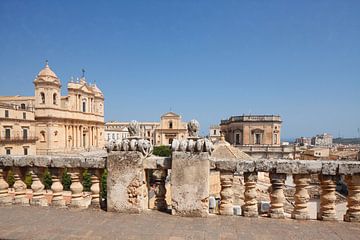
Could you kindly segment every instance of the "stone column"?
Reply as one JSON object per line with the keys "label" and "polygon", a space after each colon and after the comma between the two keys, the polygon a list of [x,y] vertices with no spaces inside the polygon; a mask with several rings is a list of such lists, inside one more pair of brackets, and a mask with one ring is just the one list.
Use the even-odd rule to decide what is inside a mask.
{"label": "stone column", "polygon": [[12,199],[8,192],[9,184],[4,180],[3,173],[3,169],[0,169],[0,205],[11,205],[12,203]]}
{"label": "stone column", "polygon": [[336,198],[336,193],[335,195],[336,188],[336,184],[337,176],[327,175],[321,175],[320,174],[319,179],[321,183],[320,207],[320,212],[318,215],[318,219],[323,220],[329,221],[333,220],[337,220],[336,211],[336,204],[335,206]]}
{"label": "stone column", "polygon": [[348,188],[348,194],[347,199],[348,203],[347,207],[348,207],[346,214],[344,216],[344,221],[351,222],[360,222],[360,175],[346,175],[345,178]]}
{"label": "stone column", "polygon": [[221,196],[220,213],[222,215],[233,215],[233,192],[232,188],[233,182],[233,172],[223,171],[221,172],[220,173],[221,189],[220,196]]}
{"label": "stone column", "polygon": [[26,196],[26,191],[27,187],[25,183],[21,180],[20,176],[20,172],[19,169],[16,169],[14,176],[15,182],[13,186],[15,193],[14,203],[17,204],[25,206],[29,206],[29,200]]}
{"label": "stone column", "polygon": [[276,218],[280,219],[281,218],[285,218],[284,213],[284,209],[283,209],[285,198],[283,190],[284,183],[286,178],[286,174],[270,173],[271,188],[271,192],[270,196],[271,204],[270,208],[269,215],[272,218]]}
{"label": "stone column", "polygon": [[156,186],[155,191],[156,198],[155,201],[155,205],[158,210],[162,211],[166,211],[167,209],[166,197],[166,193],[165,182],[167,174],[167,170],[163,169],[158,169],[153,171],[153,175],[155,179]]}
{"label": "stone column", "polygon": [[244,173],[245,189],[244,195],[245,199],[244,198],[245,203],[242,207],[242,212],[243,216],[248,217],[258,217],[258,211],[257,198],[256,185],[258,177],[258,176],[257,172],[246,172],[248,173]]}
{"label": "stone column", "polygon": [[33,190],[33,196],[30,202],[31,205],[42,206],[48,206],[47,200],[45,199],[44,194],[44,186],[41,182],[37,174],[33,171],[31,171],[32,179],[31,189]]}
{"label": "stone column", "polygon": [[53,193],[53,197],[52,200],[51,205],[59,207],[64,207],[66,206],[65,201],[63,197],[63,186],[58,176],[59,172],[58,171],[54,171],[52,175],[52,182],[51,189]]}
{"label": "stone column", "polygon": [[296,191],[294,196],[295,200],[295,205],[292,214],[292,218],[295,219],[302,220],[306,220],[310,219],[310,217],[308,209],[308,202],[310,198],[307,188],[308,188],[310,181],[310,176],[307,174],[296,174],[298,175],[293,175],[293,179],[295,184],[296,184]]}
{"label": "stone column", "polygon": [[92,194],[90,195],[92,196],[91,201],[91,206],[95,208],[100,208],[100,183],[98,175],[98,171],[91,176],[91,182],[92,184],[90,189]]}
{"label": "stone column", "polygon": [[72,182],[70,186],[70,188],[72,195],[71,202],[70,206],[80,208],[85,208],[87,207],[84,200],[83,195],[83,187],[80,181],[78,172],[74,172],[76,173],[70,173]]}

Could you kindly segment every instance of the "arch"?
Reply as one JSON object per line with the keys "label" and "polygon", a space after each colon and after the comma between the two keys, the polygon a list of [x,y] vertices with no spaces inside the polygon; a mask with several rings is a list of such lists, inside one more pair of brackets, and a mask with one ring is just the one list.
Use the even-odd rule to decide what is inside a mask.
{"label": "arch", "polygon": [[53,95],[53,104],[56,105],[57,105],[57,95],[55,92]]}
{"label": "arch", "polygon": [[83,99],[82,102],[82,112],[86,112],[86,99]]}
{"label": "arch", "polygon": [[40,92],[41,104],[45,104],[46,100],[45,97],[45,93],[44,92]]}
{"label": "arch", "polygon": [[43,129],[40,133],[40,141],[45,142],[46,141],[45,132]]}
{"label": "arch", "polygon": [[173,128],[173,122],[171,121],[169,121],[169,126],[168,124],[170,130],[171,129]]}
{"label": "arch", "polygon": [[26,109],[26,107],[25,103],[21,103],[20,107],[22,108],[20,109]]}

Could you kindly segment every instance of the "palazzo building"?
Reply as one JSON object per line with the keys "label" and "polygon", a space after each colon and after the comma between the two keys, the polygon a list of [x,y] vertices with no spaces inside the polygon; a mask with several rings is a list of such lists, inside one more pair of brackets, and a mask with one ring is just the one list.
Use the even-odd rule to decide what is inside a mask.
{"label": "palazzo building", "polygon": [[[33,119],[30,118],[26,121],[31,121],[32,125],[26,124],[23,118],[21,121],[23,129],[28,126],[32,137],[36,137],[36,151],[30,150],[39,154],[73,153],[98,149],[103,148],[104,144],[104,96],[100,89],[94,84],[87,83],[85,77],[75,82],[71,81],[67,84],[68,96],[61,96],[61,84],[60,80],[46,62],[45,67],[40,71],[33,82],[35,86],[35,96],[12,96],[0,97],[0,104],[16,107],[13,108],[22,113],[27,109],[29,117],[33,116]],[[3,137],[12,139],[16,139],[16,131],[11,132],[5,129],[14,128],[20,121],[17,117],[17,119],[8,118],[6,125],[1,124],[0,139]],[[0,154],[7,154],[9,152],[4,149],[17,149],[15,141],[7,141],[6,144],[1,144]],[[9,154],[20,154],[20,151],[10,152]]]}
{"label": "palazzo building", "polygon": [[[147,139],[154,145],[167,145],[171,144],[174,139],[186,139],[188,135],[187,130],[187,123],[182,121],[181,116],[173,112],[168,112],[161,116],[160,122],[139,122],[140,128],[140,134],[142,138]],[[113,121],[105,123],[105,141],[117,140],[121,140],[130,136],[127,127],[129,124],[129,122],[120,122]]]}
{"label": "palazzo building", "polygon": [[226,120],[222,120],[220,125],[221,131],[225,136],[226,141],[234,145],[261,145],[280,146],[281,120],[280,116],[272,115],[245,115],[241,116],[233,116]]}

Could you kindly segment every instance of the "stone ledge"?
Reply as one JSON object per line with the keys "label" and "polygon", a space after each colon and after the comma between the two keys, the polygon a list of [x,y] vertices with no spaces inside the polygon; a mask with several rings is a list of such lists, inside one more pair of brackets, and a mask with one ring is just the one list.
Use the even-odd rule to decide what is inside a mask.
{"label": "stone ledge", "polygon": [[78,156],[80,157],[66,156],[0,156],[0,166],[4,167],[8,167],[12,166],[17,167],[33,167],[56,168],[90,168],[101,169],[105,168],[106,158],[96,157],[84,157]]}
{"label": "stone ledge", "polygon": [[281,159],[277,160],[271,159],[257,159],[253,161],[249,160],[232,160],[220,159],[212,162],[214,169],[221,171],[231,171],[240,173],[257,171],[258,172],[270,172],[288,174],[312,174],[335,175],[341,174],[345,175],[350,174],[360,174],[360,161],[342,161],[320,160],[287,160]]}

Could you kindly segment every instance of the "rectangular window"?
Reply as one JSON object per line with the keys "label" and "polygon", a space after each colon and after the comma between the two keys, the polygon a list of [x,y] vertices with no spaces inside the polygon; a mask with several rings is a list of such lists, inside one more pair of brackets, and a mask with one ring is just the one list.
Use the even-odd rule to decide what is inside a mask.
{"label": "rectangular window", "polygon": [[28,148],[26,147],[24,147],[24,155],[28,155]]}
{"label": "rectangular window", "polygon": [[11,134],[11,129],[7,128],[6,130],[5,128],[5,138],[6,140],[10,140]]}
{"label": "rectangular window", "polygon": [[235,142],[237,145],[240,144],[240,134],[237,133],[235,136]]}
{"label": "rectangular window", "polygon": [[8,148],[6,150],[6,155],[11,155],[11,150],[12,149]]}
{"label": "rectangular window", "polygon": [[9,118],[9,111],[7,110],[5,110],[5,118]]}
{"label": "rectangular window", "polygon": [[27,140],[28,136],[28,129],[24,128],[23,131],[23,139],[26,140]]}
{"label": "rectangular window", "polygon": [[24,111],[23,115],[23,119],[26,119],[26,113]]}
{"label": "rectangular window", "polygon": [[261,144],[261,134],[257,133],[256,135],[255,133],[255,144]]}

